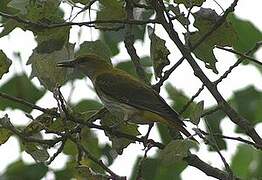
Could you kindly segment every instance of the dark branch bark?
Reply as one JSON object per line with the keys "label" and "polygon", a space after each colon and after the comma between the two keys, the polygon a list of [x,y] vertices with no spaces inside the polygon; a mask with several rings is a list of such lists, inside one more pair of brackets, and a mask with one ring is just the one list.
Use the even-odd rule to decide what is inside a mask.
{"label": "dark branch bark", "polygon": [[[125,46],[129,55],[130,55],[132,61],[135,67],[137,75],[138,75],[141,80],[148,83],[148,80],[146,79],[146,75],[144,70],[140,62],[140,59],[136,52],[136,50],[134,46],[134,36],[132,30],[133,29],[131,24],[127,24],[125,28],[125,38],[124,40]],[[133,15],[133,5],[131,1],[130,0],[126,0],[126,9],[128,21],[133,21],[134,16]]]}
{"label": "dark branch bark", "polygon": [[[260,145],[262,144],[262,140],[258,133],[255,130],[249,121],[240,116],[226,101],[220,93],[214,83],[210,81],[196,62],[194,58],[192,57],[191,52],[187,49],[179,38],[178,34],[177,33],[174,29],[172,22],[168,22],[165,17],[165,14],[163,2],[161,2],[157,0],[152,0],[152,5],[155,9],[156,10],[157,16],[160,20],[162,25],[165,29],[169,35],[171,39],[176,45],[188,62],[192,68],[194,72],[195,76],[197,76],[208,89],[216,100],[218,104],[231,120],[233,122],[238,125],[244,130],[246,134],[250,136],[254,142]],[[230,9],[233,11],[238,1],[239,0],[235,0],[232,4]],[[213,30],[212,32],[210,31],[209,35],[213,33]]]}

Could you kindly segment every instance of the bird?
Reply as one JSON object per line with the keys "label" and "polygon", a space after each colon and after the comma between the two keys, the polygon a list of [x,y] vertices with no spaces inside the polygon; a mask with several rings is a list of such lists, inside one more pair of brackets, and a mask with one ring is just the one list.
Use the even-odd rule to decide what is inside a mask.
{"label": "bird", "polygon": [[192,135],[186,130],[186,126],[179,116],[177,112],[169,106],[165,100],[149,85],[142,81],[132,76],[123,70],[116,68],[109,62],[103,59],[99,56],[95,54],[88,54],[83,56],[80,56],[72,60],[63,61],[57,62],[57,67],[70,68],[74,68],[77,72],[79,71],[89,78],[92,82],[95,90],[101,101],[110,113],[123,117],[124,121],[140,124],[148,124],[156,122],[162,123],[174,128],[182,133],[186,136],[196,141]]}

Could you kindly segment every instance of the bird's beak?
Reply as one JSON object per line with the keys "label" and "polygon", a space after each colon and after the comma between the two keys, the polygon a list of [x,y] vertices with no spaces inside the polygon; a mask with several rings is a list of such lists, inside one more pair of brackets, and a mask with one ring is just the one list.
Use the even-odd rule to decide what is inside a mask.
{"label": "bird's beak", "polygon": [[58,62],[56,66],[59,67],[63,67],[74,68],[76,66],[76,62],[74,58],[73,60],[62,61]]}

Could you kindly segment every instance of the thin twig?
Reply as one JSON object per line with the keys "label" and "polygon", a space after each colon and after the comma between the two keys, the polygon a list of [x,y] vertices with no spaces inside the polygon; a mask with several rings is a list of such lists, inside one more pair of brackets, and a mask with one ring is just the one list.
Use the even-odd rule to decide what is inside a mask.
{"label": "thin twig", "polygon": [[258,149],[262,149],[262,146],[260,146],[255,143],[248,140],[244,139],[240,137],[236,137],[226,136],[221,134],[215,133],[211,134],[204,131],[200,129],[199,130],[202,134],[210,136],[210,135],[212,136],[216,136],[222,138],[233,140],[234,140],[244,143],[251,145]]}
{"label": "thin twig", "polygon": [[139,161],[138,169],[138,173],[136,179],[137,180],[143,179],[142,173],[143,169],[144,163],[145,162],[147,158],[147,154],[150,149],[149,147],[149,149],[145,149],[144,155],[140,162]]}
{"label": "thin twig", "polygon": [[49,146],[49,147],[53,147],[56,144],[62,140],[62,138],[48,139],[42,140],[44,139],[38,139],[33,137],[27,136],[15,128],[7,116],[6,114],[6,117],[4,117],[4,122],[2,118],[0,122],[2,128],[8,129],[9,130],[14,134],[18,136],[18,137],[24,141],[28,142],[32,142],[41,144],[45,144]]}
{"label": "thin twig", "polygon": [[[194,154],[190,154],[185,158],[184,159],[188,164],[199,169],[208,175],[219,179],[228,179],[228,174],[223,171],[220,170],[211,166],[200,159],[195,155]],[[115,129],[105,126],[102,126],[91,123],[87,123],[91,121],[87,120],[72,119],[72,121],[77,122],[84,125],[88,126],[90,128],[94,128],[102,130],[107,132],[119,138],[125,138],[134,141],[142,143],[146,142],[145,141],[144,137],[140,138],[120,131],[116,131]],[[152,148],[153,147],[157,147],[161,149],[164,149],[165,145],[161,143],[153,141],[150,138],[146,144],[150,144]]]}
{"label": "thin twig", "polygon": [[215,0],[213,0],[220,8],[224,14],[224,12],[225,12],[222,6]]}
{"label": "thin twig", "polygon": [[[235,68],[244,60],[243,56],[239,58],[233,65],[229,67],[229,69],[214,82],[216,85],[218,84],[230,74],[234,68]],[[200,93],[203,89],[202,89],[204,86],[204,84],[202,84],[201,88],[196,92],[194,96],[191,97],[191,98],[186,104],[183,108],[181,112],[179,113],[181,114],[186,110],[193,101]],[[246,55],[250,54],[257,50],[261,45],[262,44],[261,42],[257,42],[256,45],[247,52],[244,54]],[[213,109],[210,111],[203,114],[202,115],[201,117],[203,117],[212,113],[213,113],[219,109],[221,108],[217,107],[214,109]]]}
{"label": "thin twig", "polygon": [[[127,24],[125,28],[125,36],[124,40],[125,46],[129,55],[130,55],[132,61],[135,67],[138,77],[143,81],[147,83],[149,83],[149,82],[146,78],[146,74],[140,62],[140,57],[137,55],[136,50],[134,46],[134,41],[133,28],[131,24]],[[128,21],[133,21],[134,16],[133,15],[133,5],[131,1],[130,0],[126,0],[126,9]]]}
{"label": "thin twig", "polygon": [[242,57],[243,58],[245,58],[259,65],[262,65],[262,62],[259,61],[254,58],[244,54],[235,50],[228,48],[223,47],[218,45],[214,46],[219,49],[220,49],[233,53],[238,55]]}
{"label": "thin twig", "polygon": [[[193,45],[190,49],[192,51],[194,50],[201,44],[211,35],[218,29],[224,22],[229,13],[234,11],[234,8],[237,4],[238,0],[235,0],[231,5],[220,18],[216,22],[211,29],[198,40],[197,43]],[[174,70],[182,63],[185,58],[184,56],[182,57],[181,57],[175,65],[165,72],[164,71],[164,76],[160,79],[158,83],[153,86],[156,86],[160,91],[160,88],[163,84],[165,80],[167,80]]]}
{"label": "thin twig", "polygon": [[180,110],[179,115],[182,115],[194,100],[197,96],[198,98],[198,96],[203,90],[205,86],[204,85],[203,83],[202,85],[199,89],[191,98],[183,107],[181,111]]}
{"label": "thin twig", "polygon": [[99,0],[90,0],[88,4],[86,5],[85,6],[85,7],[78,12],[76,13],[78,14],[74,15],[75,16],[71,19],[73,20],[81,13],[91,8],[92,5],[97,1]]}
{"label": "thin twig", "polygon": [[[233,176],[233,172],[229,165],[220,151],[216,142],[215,143],[215,139],[214,142],[212,142],[201,133],[201,131],[197,131],[200,129],[195,129],[195,131],[199,136],[201,138],[207,143],[217,152],[221,159],[225,167],[227,172],[228,172],[229,176],[229,180],[233,180],[234,174]],[[211,137],[213,137],[212,134]]]}
{"label": "thin twig", "polygon": [[211,109],[211,110],[205,112],[200,116],[203,117],[204,117],[213,113],[221,109],[218,105],[217,107]]}
{"label": "thin twig", "polygon": [[57,151],[54,153],[52,157],[50,157],[50,159],[45,163],[48,165],[50,165],[60,153],[62,153],[63,150],[66,142],[67,141],[66,137],[65,139],[63,139],[61,144]]}
{"label": "thin twig", "polygon": [[126,177],[122,177],[116,174],[104,164],[102,160],[95,159],[97,158],[95,157],[80,143],[74,138],[71,136],[69,136],[69,139],[75,143],[79,149],[80,149],[84,152],[87,157],[98,165],[102,168],[112,176],[112,179],[117,180],[126,180]]}
{"label": "thin twig", "polygon": [[184,57],[181,58],[169,69],[164,72],[164,74],[160,79],[154,86],[153,84],[153,88],[158,92],[160,92],[160,89],[163,84],[169,77],[179,65],[181,65],[184,59]]}
{"label": "thin twig", "polygon": [[[34,27],[43,28],[49,28],[47,29],[62,27],[68,26],[72,26],[76,25],[77,26],[83,26],[94,27],[95,24],[106,24],[110,23],[115,24],[131,24],[138,25],[153,24],[158,23],[160,22],[156,19],[142,20],[127,19],[111,20],[97,20],[81,22],[70,22],[58,23],[50,24],[38,23],[23,19],[18,16],[14,15],[7,14],[2,12],[0,12],[0,16],[4,16],[2,17],[13,19],[17,21],[18,22],[26,24]],[[174,17],[175,20],[178,17]]]}
{"label": "thin twig", "polygon": [[[215,84],[219,84],[224,79],[231,73],[233,69],[237,67],[244,59],[245,58],[241,57],[231,66],[230,66],[228,70],[226,71],[225,72],[222,76],[215,81]],[[245,54],[246,55],[252,54],[254,52],[262,45],[262,41],[258,42],[257,42],[254,47],[247,51]]]}
{"label": "thin twig", "polygon": [[[254,142],[258,144],[262,144],[262,140],[260,136],[249,121],[247,120],[238,113],[229,105],[221,94],[218,90],[215,84],[207,77],[191,54],[191,52],[183,43],[180,39],[179,35],[174,29],[172,22],[166,20],[165,13],[165,7],[162,1],[154,0],[150,2],[156,11],[157,16],[161,22],[162,25],[168,34],[170,38],[176,45],[182,54],[190,65],[194,72],[194,75],[199,78],[202,82],[207,88],[216,100],[218,104],[221,108],[227,115],[231,121],[240,126],[245,132],[248,135],[252,138]],[[218,26],[222,25],[225,20],[228,13],[233,12],[235,7],[237,4],[238,0],[235,0],[218,21],[219,23],[211,29],[212,30],[200,39],[199,43],[193,46],[194,48],[200,44],[216,30]]]}
{"label": "thin twig", "polygon": [[0,92],[0,97],[13,101],[14,101],[21,104],[25,105],[33,109],[36,109],[43,112],[48,114],[52,113],[54,112],[52,112],[48,109],[43,108],[38,106],[23,99],[18,97],[12,96],[2,92]]}
{"label": "thin twig", "polygon": [[207,38],[208,37],[214,33],[226,20],[227,17],[229,13],[233,12],[238,2],[238,0],[234,0],[232,4],[227,8],[223,15],[219,18],[211,29],[201,37],[197,43],[192,46],[192,50],[193,50],[206,40]]}

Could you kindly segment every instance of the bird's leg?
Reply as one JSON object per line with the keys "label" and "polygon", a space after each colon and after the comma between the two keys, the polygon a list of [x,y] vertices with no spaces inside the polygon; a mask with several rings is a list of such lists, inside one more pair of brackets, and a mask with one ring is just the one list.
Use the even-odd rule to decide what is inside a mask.
{"label": "bird's leg", "polygon": [[148,130],[145,136],[141,137],[145,140],[144,141],[143,143],[145,148],[147,147],[148,142],[148,138],[152,128],[154,125],[154,123],[150,123],[148,129]]}

